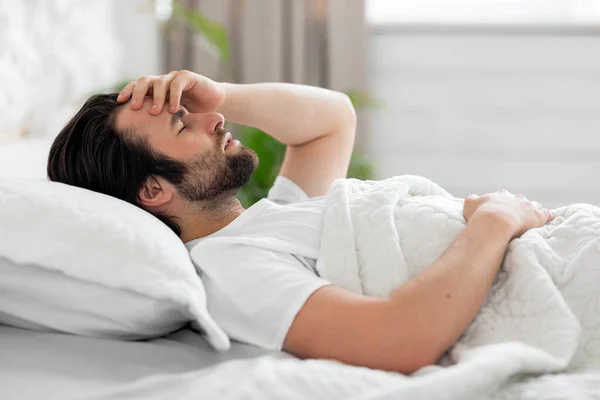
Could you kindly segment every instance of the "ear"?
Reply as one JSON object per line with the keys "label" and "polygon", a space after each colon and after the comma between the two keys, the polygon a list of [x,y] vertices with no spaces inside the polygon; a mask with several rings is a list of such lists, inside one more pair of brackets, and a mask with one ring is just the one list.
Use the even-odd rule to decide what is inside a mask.
{"label": "ear", "polygon": [[150,208],[162,206],[172,200],[173,194],[173,187],[163,180],[153,177],[149,177],[139,190],[138,199],[142,206]]}

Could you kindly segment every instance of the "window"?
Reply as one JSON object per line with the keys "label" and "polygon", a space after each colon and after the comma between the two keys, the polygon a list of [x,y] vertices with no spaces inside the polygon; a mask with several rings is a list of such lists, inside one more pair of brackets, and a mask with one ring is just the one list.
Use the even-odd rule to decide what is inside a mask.
{"label": "window", "polygon": [[371,24],[402,23],[512,23],[541,24],[545,23],[556,24],[584,24],[600,22],[600,0],[365,0],[365,10],[367,22]]}

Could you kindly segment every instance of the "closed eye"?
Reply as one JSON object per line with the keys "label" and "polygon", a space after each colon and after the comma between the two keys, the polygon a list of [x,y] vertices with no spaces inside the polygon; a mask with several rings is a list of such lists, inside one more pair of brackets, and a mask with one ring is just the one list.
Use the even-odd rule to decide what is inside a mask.
{"label": "closed eye", "polygon": [[179,131],[178,134],[180,133],[188,127],[184,125]]}

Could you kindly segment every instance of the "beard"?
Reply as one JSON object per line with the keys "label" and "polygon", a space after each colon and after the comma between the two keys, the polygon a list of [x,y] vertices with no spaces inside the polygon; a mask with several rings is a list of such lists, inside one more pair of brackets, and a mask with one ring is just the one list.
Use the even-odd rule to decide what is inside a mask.
{"label": "beard", "polygon": [[[230,153],[218,151],[200,155],[186,164],[185,173],[181,182],[176,185],[182,197],[187,201],[198,204],[202,204],[203,208],[215,209],[224,201],[236,196],[240,189],[249,181],[252,174],[258,166],[258,156],[253,150],[238,143],[238,148]],[[217,143],[222,144],[225,139],[226,130],[219,128],[215,132],[218,137]]]}

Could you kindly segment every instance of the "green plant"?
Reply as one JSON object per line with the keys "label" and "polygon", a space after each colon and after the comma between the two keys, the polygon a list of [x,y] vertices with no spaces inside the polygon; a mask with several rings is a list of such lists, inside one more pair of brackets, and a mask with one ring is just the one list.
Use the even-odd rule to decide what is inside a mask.
{"label": "green plant", "polygon": [[[246,146],[253,149],[257,154],[259,158],[259,166],[253,174],[249,182],[239,192],[238,198],[244,207],[248,207],[263,198],[267,196],[268,191],[272,186],[282,164],[286,146],[274,139],[270,136],[259,129],[247,126],[239,126],[237,131],[240,141]],[[359,153],[355,151],[351,158],[347,176],[350,178],[369,180],[374,178],[374,169],[372,163]]]}
{"label": "green plant", "polygon": [[254,150],[257,154],[259,158],[259,165],[251,177],[249,182],[240,190],[238,198],[244,207],[248,207],[266,196],[276,177],[282,163],[285,152],[285,145],[279,142],[259,129],[248,126],[239,125],[237,131],[239,139],[245,146]]}
{"label": "green plant", "polygon": [[183,6],[176,0],[173,4],[173,17],[182,21],[185,25],[196,33],[202,35],[218,54],[219,58],[225,63],[229,63],[230,57],[228,36],[226,31],[222,25],[216,22],[211,21],[204,15],[200,12],[188,9]]}
{"label": "green plant", "polygon": [[[280,169],[285,153],[286,146],[259,129],[247,126],[237,125],[234,130],[237,134],[241,142],[246,146],[253,149],[259,157],[259,165],[248,183],[240,191],[238,197],[244,207],[248,207],[266,196],[274,181]],[[230,69],[230,48],[227,33],[222,25],[209,19],[199,11],[189,10],[177,1],[173,2],[173,20],[181,22],[196,34],[203,36],[225,68]],[[366,179],[374,179],[374,168],[372,162],[355,150],[351,159],[347,176],[351,178]],[[346,92],[356,109],[375,106],[377,102],[366,94],[358,91]]]}

